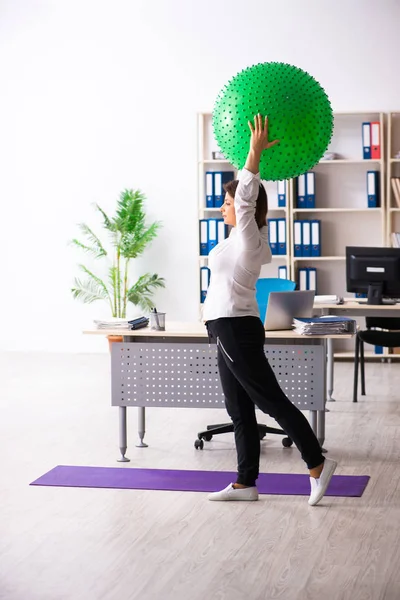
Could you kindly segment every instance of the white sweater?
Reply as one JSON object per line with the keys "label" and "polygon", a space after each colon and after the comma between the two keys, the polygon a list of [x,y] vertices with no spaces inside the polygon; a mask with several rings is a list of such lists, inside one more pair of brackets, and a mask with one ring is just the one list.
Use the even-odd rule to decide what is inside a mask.
{"label": "white sweater", "polygon": [[218,244],[209,254],[209,267],[211,271],[211,279],[203,309],[203,322],[225,317],[259,316],[259,311],[255,296],[255,285],[260,273],[262,265],[271,262],[271,252],[268,240],[268,226],[259,229],[255,219],[255,211],[261,177],[243,169],[239,178],[239,182],[235,195],[234,202],[236,217],[236,225],[232,230],[228,238]]}

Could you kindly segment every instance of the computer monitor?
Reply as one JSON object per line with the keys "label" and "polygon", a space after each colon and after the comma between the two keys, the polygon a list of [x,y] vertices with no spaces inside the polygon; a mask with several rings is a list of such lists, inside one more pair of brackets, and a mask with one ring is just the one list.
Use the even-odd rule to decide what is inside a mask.
{"label": "computer monitor", "polygon": [[395,298],[400,298],[400,248],[378,247],[352,247],[346,247],[346,274],[347,292],[362,293],[367,294],[368,304],[380,304],[384,303],[384,297]]}

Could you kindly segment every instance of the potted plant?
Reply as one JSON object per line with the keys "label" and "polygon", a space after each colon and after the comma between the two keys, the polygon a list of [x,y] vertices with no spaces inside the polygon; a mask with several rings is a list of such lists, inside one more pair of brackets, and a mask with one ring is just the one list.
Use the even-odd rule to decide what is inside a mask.
{"label": "potted plant", "polygon": [[146,226],[145,219],[144,205],[145,195],[139,190],[131,190],[125,189],[120,195],[114,217],[110,218],[99,205],[95,203],[95,208],[102,217],[104,229],[109,233],[111,248],[109,253],[101,240],[87,224],[82,223],[78,226],[85,239],[84,243],[77,239],[72,239],[72,244],[96,259],[103,259],[107,262],[108,277],[103,278],[84,265],[79,263],[79,267],[85,276],[84,280],[76,278],[74,286],[71,290],[73,297],[87,303],[98,301],[106,301],[109,305],[112,318],[126,319],[128,302],[140,307],[147,311],[153,307],[152,297],[156,289],[165,286],[165,280],[156,274],[146,273],[140,276],[133,285],[129,280],[129,269],[130,261],[142,254],[147,246],[156,236],[161,225],[158,221]]}

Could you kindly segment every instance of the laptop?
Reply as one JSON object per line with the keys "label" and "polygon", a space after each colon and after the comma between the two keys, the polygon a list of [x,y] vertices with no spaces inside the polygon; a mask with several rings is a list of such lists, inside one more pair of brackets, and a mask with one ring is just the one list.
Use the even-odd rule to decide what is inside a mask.
{"label": "laptop", "polygon": [[302,317],[309,318],[312,316],[315,292],[313,289],[306,291],[270,292],[267,307],[264,324],[265,330],[269,331],[278,330],[292,330],[293,317]]}

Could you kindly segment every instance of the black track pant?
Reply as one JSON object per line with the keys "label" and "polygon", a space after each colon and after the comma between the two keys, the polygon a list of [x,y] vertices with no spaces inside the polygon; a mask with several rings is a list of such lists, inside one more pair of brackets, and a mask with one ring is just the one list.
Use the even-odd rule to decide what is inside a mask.
{"label": "black track pant", "polygon": [[259,473],[260,443],[255,412],[255,406],[275,419],[280,426],[296,445],[310,470],[324,461],[320,445],[308,421],[301,411],[288,399],[280,387],[275,375],[264,353],[265,330],[259,317],[244,317],[222,318],[207,322],[207,328],[210,336],[216,341],[218,348],[218,367],[227,411],[233,422],[238,461],[238,472],[237,483],[249,486],[254,486]]}

